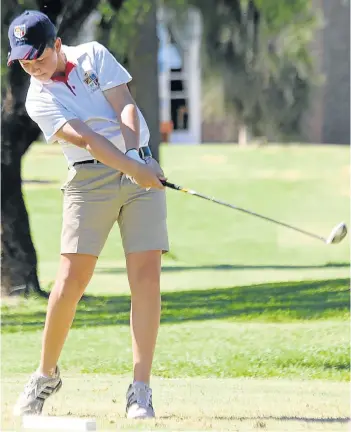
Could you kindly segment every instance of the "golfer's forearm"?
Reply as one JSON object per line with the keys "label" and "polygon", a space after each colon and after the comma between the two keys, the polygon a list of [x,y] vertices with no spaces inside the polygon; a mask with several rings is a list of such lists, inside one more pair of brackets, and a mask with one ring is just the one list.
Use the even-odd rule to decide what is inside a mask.
{"label": "golfer's forearm", "polygon": [[117,148],[107,139],[103,136],[95,132],[87,125],[79,119],[73,119],[66,122],[56,134],[55,133],[56,138],[73,144],[81,148],[88,150],[92,156],[101,162],[117,170],[134,177],[138,170],[140,164],[123,153]]}
{"label": "golfer's forearm", "polygon": [[120,120],[120,125],[122,134],[125,142],[126,150],[127,151],[131,149],[138,149],[139,147],[140,126],[138,112],[135,104],[131,103],[124,107],[121,113]]}
{"label": "golfer's forearm", "polygon": [[124,154],[117,148],[108,140],[104,137],[94,132],[89,132],[83,136],[85,147],[92,155],[95,158],[106,165],[107,165],[128,175],[134,176],[138,168],[138,163]]}

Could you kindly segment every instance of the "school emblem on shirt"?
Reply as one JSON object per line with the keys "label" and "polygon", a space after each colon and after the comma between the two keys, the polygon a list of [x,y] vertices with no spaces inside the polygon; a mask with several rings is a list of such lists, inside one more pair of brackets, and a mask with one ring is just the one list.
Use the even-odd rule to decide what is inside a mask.
{"label": "school emblem on shirt", "polygon": [[17,39],[20,39],[24,37],[26,33],[26,25],[24,24],[22,25],[18,25],[14,27],[14,34]]}
{"label": "school emblem on shirt", "polygon": [[95,72],[93,71],[86,71],[84,75],[84,83],[93,91],[95,91],[99,89],[99,83],[98,78]]}

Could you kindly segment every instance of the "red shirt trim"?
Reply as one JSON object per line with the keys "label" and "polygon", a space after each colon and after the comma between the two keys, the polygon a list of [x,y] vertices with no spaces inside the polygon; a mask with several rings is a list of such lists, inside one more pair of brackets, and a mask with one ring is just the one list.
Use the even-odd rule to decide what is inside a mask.
{"label": "red shirt trim", "polygon": [[76,66],[74,63],[67,61],[65,71],[65,75],[60,75],[50,78],[54,81],[62,82],[67,83],[69,75],[71,72]]}
{"label": "red shirt trim", "polygon": [[59,75],[55,77],[51,77],[52,81],[61,82],[63,82],[76,97],[76,94],[72,88],[68,83],[69,74],[70,74],[72,70],[76,67],[76,64],[73,63],[69,61],[67,61],[65,71],[65,75]]}

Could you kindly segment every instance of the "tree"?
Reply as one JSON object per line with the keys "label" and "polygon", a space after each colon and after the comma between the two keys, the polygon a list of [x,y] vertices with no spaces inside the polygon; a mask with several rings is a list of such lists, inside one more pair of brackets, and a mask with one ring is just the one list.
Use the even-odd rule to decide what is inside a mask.
{"label": "tree", "polygon": [[145,117],[150,131],[150,146],[152,150],[153,156],[156,160],[159,160],[160,127],[159,112],[158,72],[158,42],[157,33],[156,0],[149,0],[150,6],[147,11],[144,19],[136,24],[136,31],[135,36],[131,41],[131,45],[129,59],[129,65],[131,73],[134,78],[134,85],[132,88],[132,93]]}
{"label": "tree", "polygon": [[[41,290],[37,275],[37,258],[35,249],[31,238],[29,220],[22,194],[21,159],[32,143],[39,137],[40,131],[34,122],[27,116],[24,105],[26,95],[29,83],[29,79],[18,64],[14,64],[8,71],[4,57],[2,55],[2,76],[6,75],[2,82],[2,94],[4,102],[2,108],[2,138],[1,159],[2,198],[1,221],[2,237],[1,242],[2,250],[1,255],[2,259],[1,268],[2,274],[1,295],[18,295],[23,294],[27,296],[34,294],[44,296],[45,292]],[[100,0],[42,0],[4,0],[2,7],[2,46],[3,52],[7,52],[7,37],[8,27],[13,18],[26,9],[36,9],[46,13],[59,29],[58,35],[63,39],[65,44],[73,43],[80,28],[86,19],[99,5]],[[113,9],[112,15],[116,15],[125,4],[130,17],[137,11],[137,0],[109,0],[109,4]],[[150,35],[147,40],[153,40],[152,26],[155,22],[156,9],[154,0],[150,3],[143,2],[147,21],[146,28]],[[158,120],[158,106],[155,102],[155,111],[149,119],[151,125],[150,130],[159,130],[155,124]],[[146,89],[137,94],[143,104],[154,103],[144,97]],[[154,132],[153,150],[157,157],[159,139]],[[157,73],[148,83],[147,91],[152,84],[157,90]],[[146,67],[152,67],[152,75],[155,69],[151,59]],[[143,40],[135,44],[135,49],[142,45]],[[140,30],[143,31],[142,19],[139,19]],[[149,112],[148,108],[142,106],[143,112]],[[152,47],[153,51],[157,57],[157,48]],[[120,38],[120,42],[126,42],[127,38]],[[101,25],[108,24],[102,20]],[[136,88],[141,88],[139,82]]]}
{"label": "tree", "polygon": [[[24,106],[25,98],[29,83],[29,79],[18,64],[14,64],[9,70],[6,79],[7,88],[3,101],[2,111],[1,184],[2,199],[1,214],[2,278],[1,295],[14,295],[23,294],[27,296],[33,293],[40,295],[45,295],[40,286],[37,275],[37,255],[30,234],[29,220],[22,194],[21,159],[33,141],[38,138],[40,131],[27,115]],[[68,1],[45,0],[19,2],[14,0],[5,0],[2,4],[2,43],[7,45],[7,35],[8,27],[12,19],[26,9],[37,9],[46,13],[54,23],[59,22],[60,28],[59,35],[64,38],[66,43],[70,43],[75,37],[79,28],[90,13],[97,6],[98,0],[76,0],[72,3]]]}
{"label": "tree", "polygon": [[280,135],[281,139],[296,139],[298,134],[300,119],[307,102],[310,83],[314,78],[312,65],[309,55],[309,43],[313,34],[315,19],[310,0],[293,0],[286,2],[279,0],[188,0],[188,4],[195,6],[201,11],[203,17],[205,65],[207,88],[216,89],[214,98],[208,104],[208,113],[211,117],[231,111],[244,129],[248,125],[255,135],[276,136]]}
{"label": "tree", "polygon": [[[122,3],[118,0],[109,1],[105,0],[100,3],[99,9],[102,15],[101,22],[98,31],[98,39],[109,48],[118,59],[127,67],[133,78],[129,86],[131,92],[143,114],[150,130],[150,145],[154,159],[159,160],[159,147],[160,139],[159,116],[158,69],[158,53],[157,20],[157,0],[145,0],[141,2],[137,0],[129,0]],[[114,13],[118,7],[118,14]]]}

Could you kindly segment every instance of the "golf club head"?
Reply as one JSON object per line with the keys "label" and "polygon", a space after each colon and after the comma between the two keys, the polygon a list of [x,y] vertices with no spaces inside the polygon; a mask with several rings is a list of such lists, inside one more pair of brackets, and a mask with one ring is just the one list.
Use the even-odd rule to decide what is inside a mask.
{"label": "golf club head", "polygon": [[329,236],[326,240],[326,244],[337,244],[341,242],[347,234],[347,228],[346,224],[342,222],[335,227],[334,227]]}

